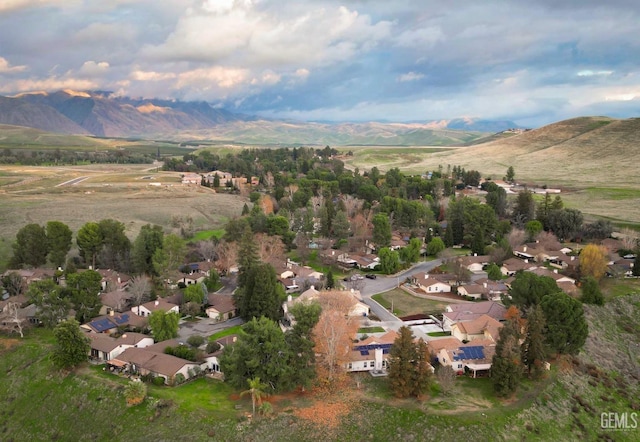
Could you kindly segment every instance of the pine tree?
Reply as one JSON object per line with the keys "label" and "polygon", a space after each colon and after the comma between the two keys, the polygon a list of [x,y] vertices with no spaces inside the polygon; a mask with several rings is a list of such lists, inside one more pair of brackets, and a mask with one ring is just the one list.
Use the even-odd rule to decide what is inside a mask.
{"label": "pine tree", "polygon": [[499,396],[507,396],[516,390],[520,381],[522,371],[521,365],[520,349],[518,343],[519,327],[517,319],[511,319],[506,322],[500,330],[499,337],[492,361],[491,372],[491,376],[495,392]]}
{"label": "pine tree", "polygon": [[331,269],[330,269],[327,274],[326,277],[326,287],[327,289],[331,289],[335,288],[335,278],[333,273]]}
{"label": "pine tree", "polygon": [[431,384],[433,377],[432,367],[429,361],[429,352],[426,344],[423,339],[420,339],[416,345],[417,355],[414,376],[414,385],[413,394],[418,397],[420,397],[426,394]]}
{"label": "pine tree", "polygon": [[396,338],[390,351],[388,377],[391,389],[397,397],[405,398],[411,396],[414,391],[415,365],[417,361],[418,357],[415,345],[413,341],[414,337],[412,332],[408,327],[404,326],[399,329],[399,336]]}
{"label": "pine tree", "polygon": [[604,305],[604,298],[596,279],[592,277],[586,277],[582,282],[582,295],[580,299],[582,302],[587,304]]}
{"label": "pine tree", "polygon": [[545,321],[544,314],[540,305],[530,307],[527,311],[527,324],[524,339],[522,346],[522,362],[527,367],[530,377],[534,379],[540,378],[544,372],[543,367],[546,355],[546,350],[544,342],[544,327]]}

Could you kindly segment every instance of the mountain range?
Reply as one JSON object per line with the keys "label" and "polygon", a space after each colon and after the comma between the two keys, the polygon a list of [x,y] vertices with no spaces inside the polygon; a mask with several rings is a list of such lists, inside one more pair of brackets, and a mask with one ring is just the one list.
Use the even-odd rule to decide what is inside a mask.
{"label": "mountain range", "polygon": [[0,96],[0,124],[23,126],[58,133],[104,137],[132,137],[178,139],[223,140],[252,144],[257,143],[269,144],[392,145],[458,145],[471,142],[488,134],[515,127],[514,122],[484,120],[468,118],[410,123],[321,123],[265,119],[231,112],[217,108],[204,101],[195,102],[155,99],[140,99],[118,96],[106,91],[82,91],[64,90],[56,92],[39,92],[25,93],[11,97]]}

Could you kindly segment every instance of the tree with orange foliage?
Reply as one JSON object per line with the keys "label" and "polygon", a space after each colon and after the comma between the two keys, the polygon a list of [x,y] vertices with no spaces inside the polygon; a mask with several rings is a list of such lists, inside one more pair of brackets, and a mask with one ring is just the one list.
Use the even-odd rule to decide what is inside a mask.
{"label": "tree with orange foliage", "polygon": [[237,265],[238,251],[238,247],[236,242],[229,242],[223,239],[221,239],[216,246],[216,254],[218,259],[216,261],[216,267],[220,274],[226,274],[232,266]]}
{"label": "tree with orange foliage", "polygon": [[285,260],[284,255],[284,246],[280,237],[278,236],[273,236],[265,234],[256,234],[254,237],[258,247],[258,254],[261,262],[269,262],[273,258],[278,257],[282,257],[283,261]]}
{"label": "tree with orange foliage", "polygon": [[601,279],[607,268],[607,250],[602,246],[594,244],[588,244],[585,248],[581,250],[579,259],[581,276],[584,277],[592,276],[597,280]]}
{"label": "tree with orange foliage", "polygon": [[313,338],[315,345],[315,350],[318,357],[316,366],[318,379],[329,384],[334,384],[344,372],[344,365],[347,361],[347,357],[352,347],[352,340],[358,330],[358,320],[348,315],[356,300],[345,293],[338,291],[321,292],[318,301],[322,307],[320,318],[313,331]]}

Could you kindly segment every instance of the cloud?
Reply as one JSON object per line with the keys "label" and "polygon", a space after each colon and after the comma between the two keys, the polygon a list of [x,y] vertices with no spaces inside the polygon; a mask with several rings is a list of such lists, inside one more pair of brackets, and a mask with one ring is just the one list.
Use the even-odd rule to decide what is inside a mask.
{"label": "cloud", "polygon": [[79,71],[79,74],[84,76],[93,77],[103,76],[107,74],[110,66],[108,62],[103,61],[99,62],[91,61],[84,62]]}
{"label": "cloud", "polygon": [[79,3],[80,0],[3,0],[0,3],[0,13],[13,12],[34,8],[52,6],[63,7]]}
{"label": "cloud", "polygon": [[400,75],[397,79],[397,81],[402,82],[407,82],[416,81],[424,78],[425,76],[424,74],[418,73],[412,71],[405,74]]}
{"label": "cloud", "polygon": [[15,73],[21,72],[26,70],[28,66],[21,65],[23,66],[11,66],[9,62],[4,58],[0,56],[0,74]]}

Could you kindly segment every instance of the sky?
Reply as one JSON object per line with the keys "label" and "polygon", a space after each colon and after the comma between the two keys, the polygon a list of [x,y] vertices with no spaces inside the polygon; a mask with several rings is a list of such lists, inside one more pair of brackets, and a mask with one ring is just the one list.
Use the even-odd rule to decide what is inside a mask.
{"label": "sky", "polygon": [[312,121],[427,121],[465,117],[513,121],[520,126],[535,127],[576,116],[603,115],[619,118],[640,116],[640,2],[636,0],[423,0],[0,0],[0,95],[45,90],[102,90],[129,97],[202,100],[230,111],[273,118]]}

